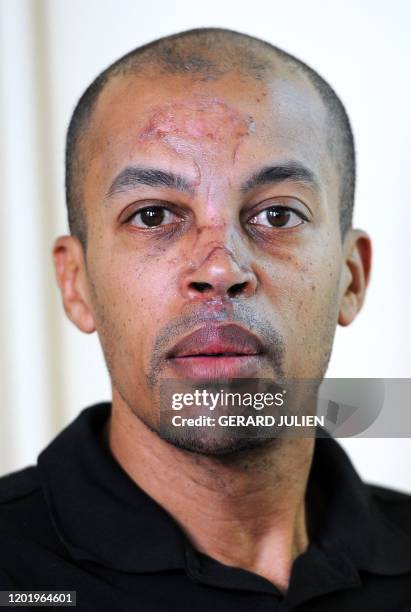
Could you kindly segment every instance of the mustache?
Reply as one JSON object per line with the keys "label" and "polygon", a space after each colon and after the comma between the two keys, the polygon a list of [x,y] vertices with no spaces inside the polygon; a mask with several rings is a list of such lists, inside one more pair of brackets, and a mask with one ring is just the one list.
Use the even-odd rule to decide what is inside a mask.
{"label": "mustache", "polygon": [[182,336],[193,331],[202,324],[220,322],[235,323],[241,325],[260,339],[268,359],[276,372],[280,377],[284,377],[283,366],[285,351],[285,342],[280,332],[275,328],[271,322],[255,311],[252,306],[245,303],[234,303],[228,308],[217,311],[209,311],[202,305],[186,314],[182,314],[166,324],[159,332],[153,346],[149,370],[147,378],[150,387],[154,386],[157,382],[162,369],[166,361],[171,347]]}

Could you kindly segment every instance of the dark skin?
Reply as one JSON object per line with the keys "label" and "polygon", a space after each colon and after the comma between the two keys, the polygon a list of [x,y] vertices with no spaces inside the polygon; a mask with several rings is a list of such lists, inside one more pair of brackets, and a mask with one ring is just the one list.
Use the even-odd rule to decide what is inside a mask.
{"label": "dark skin", "polygon": [[[307,480],[313,452],[313,439],[305,438],[265,444],[255,449],[232,448],[232,440],[202,440],[197,455],[161,439],[158,410],[154,408],[160,379],[164,377],[196,377],[197,362],[184,368],[166,357],[171,344],[206,321],[218,326],[232,322],[252,331],[266,344],[267,353],[247,359],[212,360],[213,372],[234,367],[235,375],[276,379],[277,372],[270,357],[270,332],[282,340],[282,369],[285,377],[321,378],[325,373],[337,324],[349,326],[361,308],[369,278],[371,249],[367,233],[350,229],[342,240],[339,227],[339,178],[336,161],[329,151],[325,107],[307,79],[278,65],[275,76],[263,82],[234,72],[205,83],[188,76],[123,76],[113,78],[101,93],[81,153],[86,163],[83,187],[88,238],[86,254],[75,236],[58,237],[53,250],[57,276],[66,313],[79,329],[89,334],[97,329],[112,381],[112,415],[105,432],[112,453],[129,476],[171,513],[197,548],[224,563],[239,566],[263,575],[285,592],[294,559],[308,547],[312,521],[306,502]],[[134,169],[124,182],[115,179],[129,167],[177,175],[182,179],[172,184],[142,184]],[[251,182],[264,168],[304,168],[289,178]]]}

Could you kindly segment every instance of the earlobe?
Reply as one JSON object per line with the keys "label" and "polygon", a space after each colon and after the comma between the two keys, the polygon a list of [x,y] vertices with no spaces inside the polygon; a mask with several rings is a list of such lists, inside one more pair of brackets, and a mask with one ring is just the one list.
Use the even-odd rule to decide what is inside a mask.
{"label": "earlobe", "polygon": [[92,333],[96,328],[89,297],[88,284],[85,266],[84,253],[81,245],[78,239],[73,236],[61,236],[56,241],[52,251],[54,262],[56,277],[61,293],[65,311],[69,319],[82,331],[86,333]]}
{"label": "earlobe", "polygon": [[338,319],[338,323],[343,326],[347,326],[353,321],[360,310],[364,302],[367,287],[369,282],[371,266],[371,241],[368,235],[361,230],[349,230],[344,242],[344,248],[345,256],[344,267],[341,275],[340,292],[340,307]]}

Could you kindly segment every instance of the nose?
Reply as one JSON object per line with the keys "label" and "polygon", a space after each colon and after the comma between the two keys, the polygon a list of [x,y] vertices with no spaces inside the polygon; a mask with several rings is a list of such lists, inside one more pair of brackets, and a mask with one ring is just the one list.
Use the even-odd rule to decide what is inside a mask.
{"label": "nose", "polygon": [[238,263],[232,251],[224,245],[214,246],[198,265],[186,273],[183,281],[182,292],[186,299],[197,299],[201,296],[207,299],[211,299],[217,297],[223,298],[250,297],[256,292],[257,286],[257,279],[253,271]]}

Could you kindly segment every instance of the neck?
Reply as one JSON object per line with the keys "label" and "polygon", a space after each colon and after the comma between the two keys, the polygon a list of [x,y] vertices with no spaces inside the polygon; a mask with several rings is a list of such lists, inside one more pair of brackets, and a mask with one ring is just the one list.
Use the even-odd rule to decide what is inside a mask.
{"label": "neck", "polygon": [[308,537],[306,522],[305,495],[313,451],[313,440],[308,438],[276,440],[266,446],[225,456],[206,456],[179,449],[163,440],[130,411],[121,399],[113,397],[112,413],[106,434],[112,454],[129,476],[176,520],[197,550],[225,564],[242,568],[263,576],[283,592],[287,590],[293,561],[308,547]]}

